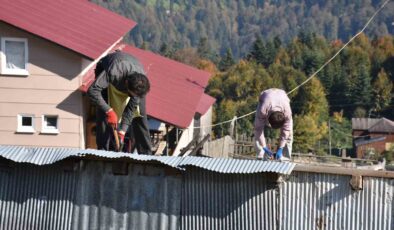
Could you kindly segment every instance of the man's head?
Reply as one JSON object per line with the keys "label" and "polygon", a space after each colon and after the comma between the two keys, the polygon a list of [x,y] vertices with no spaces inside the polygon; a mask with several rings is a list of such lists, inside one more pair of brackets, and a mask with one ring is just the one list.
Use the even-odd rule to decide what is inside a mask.
{"label": "man's head", "polygon": [[268,119],[269,123],[272,128],[277,129],[282,127],[285,121],[285,117],[283,112],[275,111],[270,114]]}
{"label": "man's head", "polygon": [[141,97],[146,95],[149,92],[150,88],[150,83],[147,77],[143,74],[137,73],[135,73],[126,80],[127,84],[128,92],[129,96],[137,96]]}

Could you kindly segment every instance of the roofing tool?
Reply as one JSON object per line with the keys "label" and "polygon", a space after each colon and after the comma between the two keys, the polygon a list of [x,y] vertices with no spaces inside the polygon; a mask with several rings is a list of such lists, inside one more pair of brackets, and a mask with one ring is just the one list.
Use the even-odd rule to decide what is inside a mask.
{"label": "roofing tool", "polygon": [[111,125],[112,131],[113,131],[113,135],[115,140],[115,151],[119,152],[121,150],[121,146],[119,141],[119,137],[116,129],[114,125]]}

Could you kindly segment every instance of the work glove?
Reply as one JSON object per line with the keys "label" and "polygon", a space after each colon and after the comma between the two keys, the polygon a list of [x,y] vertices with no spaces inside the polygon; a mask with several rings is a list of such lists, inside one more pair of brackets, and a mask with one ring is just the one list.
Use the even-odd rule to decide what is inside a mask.
{"label": "work glove", "polygon": [[107,123],[112,126],[112,127],[117,128],[118,123],[118,119],[117,115],[112,108],[110,109],[106,112]]}
{"label": "work glove", "polygon": [[275,158],[278,160],[280,160],[282,158],[283,152],[283,147],[282,147],[277,150]]}
{"label": "work glove", "polygon": [[271,150],[266,147],[263,147],[263,150],[266,155],[268,155],[268,158],[271,158],[273,155],[274,154],[270,151]]}
{"label": "work glove", "polygon": [[118,136],[120,145],[122,146],[124,142],[125,134],[125,132],[123,131],[118,131]]}

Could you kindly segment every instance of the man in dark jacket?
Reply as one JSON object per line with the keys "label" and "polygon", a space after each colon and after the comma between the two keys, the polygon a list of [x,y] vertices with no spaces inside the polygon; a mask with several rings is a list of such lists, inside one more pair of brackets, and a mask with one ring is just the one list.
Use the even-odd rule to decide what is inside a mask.
{"label": "man in dark jacket", "polygon": [[122,52],[118,51],[107,55],[101,59],[96,65],[95,74],[96,79],[88,89],[88,95],[92,102],[97,105],[96,118],[96,141],[98,149],[109,150],[114,150],[114,146],[112,146],[113,131],[114,127],[117,131],[120,141],[123,142],[126,133],[132,133],[135,139],[135,147],[139,154],[152,154],[151,149],[151,143],[145,106],[145,97],[150,88],[150,83],[144,72],[142,65],[132,56]]}

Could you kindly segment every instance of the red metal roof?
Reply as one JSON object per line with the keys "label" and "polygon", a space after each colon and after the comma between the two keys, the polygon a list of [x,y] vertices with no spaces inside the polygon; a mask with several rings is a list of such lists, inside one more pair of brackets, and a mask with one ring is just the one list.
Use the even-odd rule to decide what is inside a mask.
{"label": "red metal roof", "polygon": [[204,115],[211,106],[215,103],[216,99],[204,93],[201,97],[196,110],[199,114]]}
{"label": "red metal roof", "polygon": [[88,1],[74,0],[0,0],[0,20],[53,42],[65,47],[92,59],[97,58],[135,26],[135,22]]}
{"label": "red metal roof", "polygon": [[147,114],[155,118],[164,121],[182,128],[188,127],[194,116],[201,97],[204,93],[204,90],[207,85],[211,74],[205,71],[200,70],[164,57],[145,50],[130,46],[126,46],[123,50],[137,58],[143,65],[151,84],[151,90],[147,96]]}
{"label": "red metal roof", "polygon": [[[182,128],[188,127],[196,112],[201,100],[203,104],[201,106],[200,111],[204,110],[207,105],[213,100],[207,95],[202,98],[204,94],[204,90],[207,85],[211,74],[206,72],[161,56],[149,51],[127,45],[121,50],[132,55],[137,58],[144,67],[151,84],[151,89],[147,96],[147,114],[152,117],[165,122],[176,126]],[[94,79],[93,68],[84,76],[81,91],[86,91]]]}

